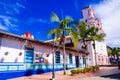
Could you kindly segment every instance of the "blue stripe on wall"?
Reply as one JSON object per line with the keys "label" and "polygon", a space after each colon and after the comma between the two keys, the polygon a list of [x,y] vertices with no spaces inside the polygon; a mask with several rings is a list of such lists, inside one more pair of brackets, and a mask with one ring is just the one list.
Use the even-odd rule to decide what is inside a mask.
{"label": "blue stripe on wall", "polygon": [[[44,73],[51,72],[53,70],[51,69],[44,69],[30,70],[31,69],[27,70],[21,71],[23,70],[19,71],[10,71],[0,72],[0,80],[4,80],[8,79],[13,78],[24,76],[30,76],[31,75]],[[64,70],[62,69],[55,69],[55,71]]]}
{"label": "blue stripe on wall", "polygon": [[[52,66],[53,68],[52,64],[31,64],[33,65],[29,64],[26,64],[22,66],[18,65],[20,66],[7,66],[7,70],[0,71],[0,80],[4,80],[17,77],[25,76],[29,76],[35,74],[40,74],[48,72],[51,72],[52,70]],[[55,71],[58,71],[63,70],[63,64],[55,64]],[[75,68],[75,64],[67,64],[66,67],[66,69],[70,69]]]}
{"label": "blue stripe on wall", "polygon": [[24,65],[24,63],[22,62],[17,63],[13,63],[9,62],[11,63],[0,63],[0,66],[8,66],[8,65],[10,66],[17,65],[15,66],[20,65]]}

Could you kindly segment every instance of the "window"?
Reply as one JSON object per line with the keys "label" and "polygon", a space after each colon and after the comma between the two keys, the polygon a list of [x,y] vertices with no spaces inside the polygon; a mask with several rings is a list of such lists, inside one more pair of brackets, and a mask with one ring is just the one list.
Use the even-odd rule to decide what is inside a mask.
{"label": "window", "polygon": [[69,54],[69,63],[72,64],[73,63],[72,58],[72,54]]}
{"label": "window", "polygon": [[32,64],[34,59],[34,51],[32,50],[26,50],[25,53],[25,63],[27,63]]}
{"label": "window", "polygon": [[56,58],[55,57],[56,61],[55,59],[56,63],[60,63],[60,52],[56,52],[55,56]]}

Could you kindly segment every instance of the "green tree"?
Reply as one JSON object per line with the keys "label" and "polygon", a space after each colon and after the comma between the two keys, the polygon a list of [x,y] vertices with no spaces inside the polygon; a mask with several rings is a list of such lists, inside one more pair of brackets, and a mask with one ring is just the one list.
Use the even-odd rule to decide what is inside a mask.
{"label": "green tree", "polygon": [[[87,44],[86,43],[88,39],[89,33],[88,29],[87,28],[87,24],[84,22],[79,22],[77,25],[78,35],[79,33],[80,39],[83,43],[82,47],[85,51],[85,56],[86,58],[87,48]],[[86,67],[86,64],[85,65]]]}
{"label": "green tree", "polygon": [[111,57],[112,56],[111,52],[112,54],[112,48],[108,46],[107,47],[108,56]]}
{"label": "green tree", "polygon": [[61,20],[59,18],[56,13],[52,13],[51,21],[53,22],[57,22],[58,24],[58,28],[56,28],[49,30],[48,34],[50,35],[55,34],[55,39],[54,39],[56,43],[60,37],[60,42],[62,43],[63,49],[63,59],[64,69],[64,73],[63,73],[65,76],[66,72],[66,57],[65,48],[66,36],[69,36],[67,35],[71,36],[72,40],[73,43],[75,48],[79,47],[78,46],[78,41],[79,37],[76,32],[70,25],[73,21],[73,19],[71,17],[67,16]]}
{"label": "green tree", "polygon": [[[77,29],[80,36],[81,41],[82,40],[83,43],[83,46],[82,47],[85,49],[85,56],[87,51],[87,44],[86,43],[87,41],[93,41],[93,48],[94,48],[94,50],[97,50],[95,49],[95,39],[96,41],[103,41],[104,40],[105,34],[102,33],[99,33],[99,29],[96,27],[95,26],[91,26],[89,27],[87,26],[87,23],[84,22],[80,22],[77,24]],[[95,54],[95,61],[96,61],[96,54]],[[97,65],[97,62],[96,62],[96,65]],[[96,52],[96,51],[95,51]]]}
{"label": "green tree", "polygon": [[114,47],[111,52],[111,54],[115,59],[117,56],[117,59],[120,55],[120,48],[118,48]]}
{"label": "green tree", "polygon": [[118,46],[117,50],[118,49],[117,53],[117,57],[120,57],[120,48]]}
{"label": "green tree", "polygon": [[111,54],[115,59],[117,52],[117,48],[115,46],[112,50]]}
{"label": "green tree", "polygon": [[98,42],[103,41],[104,41],[104,37],[107,36],[103,33],[100,33],[98,28],[94,26],[90,26],[90,28],[88,28],[89,36],[88,35],[88,40],[93,41],[93,47],[95,55],[95,65],[97,65],[96,54],[96,46],[95,41],[100,41]]}

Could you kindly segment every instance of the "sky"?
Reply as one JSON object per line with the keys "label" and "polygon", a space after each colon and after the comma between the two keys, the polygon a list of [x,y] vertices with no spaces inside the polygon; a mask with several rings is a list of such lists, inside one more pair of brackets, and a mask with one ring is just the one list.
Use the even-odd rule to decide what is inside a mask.
{"label": "sky", "polygon": [[42,41],[49,40],[48,35],[47,37],[48,30],[52,29],[59,26],[55,23],[52,23],[50,19],[51,17],[52,12],[55,12],[61,18],[63,13],[63,16],[71,16],[74,20],[78,20],[82,18],[82,16],[81,12],[82,8],[92,5],[95,12],[96,17],[98,17],[100,18],[102,22],[103,28],[107,36],[106,37],[106,42],[108,46],[115,47],[120,47],[120,37],[119,33],[120,29],[119,25],[120,11],[120,0],[0,0],[0,30],[18,35],[22,35],[26,32],[31,32],[34,36],[36,40],[40,40]]}

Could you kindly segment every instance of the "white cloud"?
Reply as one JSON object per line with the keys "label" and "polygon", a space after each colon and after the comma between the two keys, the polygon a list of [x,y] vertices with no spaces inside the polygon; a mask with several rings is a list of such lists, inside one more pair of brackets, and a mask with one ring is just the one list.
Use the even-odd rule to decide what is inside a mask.
{"label": "white cloud", "polygon": [[38,18],[40,19],[34,18],[29,18],[28,21],[27,21],[29,25],[34,24],[32,23],[38,22],[44,24],[50,24],[50,22],[44,19]]}
{"label": "white cloud", "polygon": [[16,30],[14,31],[18,30],[17,31],[19,30],[18,24],[17,24],[19,20],[19,18],[18,20],[15,16],[19,14],[21,10],[21,9],[25,9],[25,7],[26,6],[22,5],[22,1],[16,0],[17,1],[6,0],[2,0],[4,1],[0,1],[0,29],[3,30],[9,30],[7,31],[12,30]]}
{"label": "white cloud", "polygon": [[0,24],[0,29],[3,30],[8,30],[8,28]]}
{"label": "white cloud", "polygon": [[0,24],[1,28],[0,29],[5,30],[14,29],[12,30],[17,30],[18,28],[17,24],[16,26],[17,19],[16,19],[12,17],[0,15],[0,22],[1,20]]}
{"label": "white cloud", "polygon": [[94,4],[94,9],[96,16],[101,18],[103,26],[103,28],[106,34],[107,34],[106,41],[109,46],[114,47],[118,47],[119,46],[120,48],[120,33],[119,35],[120,31],[120,0],[104,0],[104,1],[99,4],[95,5]]}
{"label": "white cloud", "polygon": [[16,1],[6,0],[2,0],[4,1],[0,1],[0,3],[1,13],[5,14],[14,15],[19,14],[21,9],[24,9],[26,7],[24,6],[23,6],[21,2],[17,0]]}

